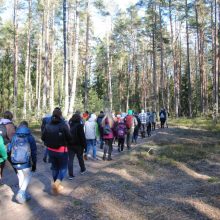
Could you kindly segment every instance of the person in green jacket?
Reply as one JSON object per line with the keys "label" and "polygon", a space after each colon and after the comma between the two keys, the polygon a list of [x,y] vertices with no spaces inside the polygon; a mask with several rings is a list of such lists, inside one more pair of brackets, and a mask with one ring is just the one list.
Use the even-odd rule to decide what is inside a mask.
{"label": "person in green jacket", "polygon": [[0,185],[2,184],[1,182],[3,174],[3,170],[5,165],[5,161],[7,160],[7,155],[6,148],[4,144],[4,142],[2,136],[0,136]]}

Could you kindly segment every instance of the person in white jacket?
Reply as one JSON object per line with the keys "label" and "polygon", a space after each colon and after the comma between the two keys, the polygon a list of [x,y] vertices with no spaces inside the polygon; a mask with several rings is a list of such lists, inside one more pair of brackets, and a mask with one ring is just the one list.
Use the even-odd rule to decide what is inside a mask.
{"label": "person in white jacket", "polygon": [[88,159],[88,154],[89,154],[91,147],[93,151],[93,159],[97,160],[96,153],[96,131],[97,127],[96,116],[95,114],[91,114],[90,118],[85,122],[85,127],[84,125],[85,133],[86,140],[87,146],[86,156]]}

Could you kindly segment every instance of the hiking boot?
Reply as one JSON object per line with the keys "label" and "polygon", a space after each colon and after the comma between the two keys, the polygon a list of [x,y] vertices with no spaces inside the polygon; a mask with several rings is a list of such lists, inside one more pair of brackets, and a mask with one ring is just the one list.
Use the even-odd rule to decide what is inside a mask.
{"label": "hiking boot", "polygon": [[88,160],[88,158],[86,154],[84,156],[84,160]]}
{"label": "hiking boot", "polygon": [[63,188],[65,188],[61,185],[61,181],[60,180],[56,180],[53,184],[52,182],[52,194],[56,195],[62,192]]}
{"label": "hiking boot", "polygon": [[103,155],[102,159],[105,161],[106,159],[107,158]]}
{"label": "hiking boot", "polygon": [[111,161],[112,161],[112,158],[110,157],[106,160]]}
{"label": "hiking boot", "polygon": [[16,196],[16,198],[15,198],[18,203],[21,204],[25,203],[27,201],[26,198],[27,200],[26,196],[25,191],[21,190],[19,190]]}
{"label": "hiking boot", "polygon": [[119,146],[118,148],[118,152],[120,152],[121,151]]}

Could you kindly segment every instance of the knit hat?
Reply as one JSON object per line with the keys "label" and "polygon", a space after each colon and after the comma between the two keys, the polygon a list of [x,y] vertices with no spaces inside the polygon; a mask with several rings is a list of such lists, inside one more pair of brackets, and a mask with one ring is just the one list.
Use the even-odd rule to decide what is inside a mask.
{"label": "knit hat", "polygon": [[130,108],[128,111],[128,115],[132,115],[133,113],[133,112]]}

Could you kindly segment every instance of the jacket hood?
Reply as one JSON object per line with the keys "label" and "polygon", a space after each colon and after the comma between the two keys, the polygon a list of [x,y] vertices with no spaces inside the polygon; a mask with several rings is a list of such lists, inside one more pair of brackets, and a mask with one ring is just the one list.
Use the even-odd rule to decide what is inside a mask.
{"label": "jacket hood", "polygon": [[22,134],[29,135],[31,133],[29,128],[24,126],[21,126],[17,128],[16,133],[17,134]]}
{"label": "jacket hood", "polygon": [[96,115],[95,114],[91,114],[91,115],[88,121],[91,122],[95,122],[96,120]]}
{"label": "jacket hood", "polygon": [[6,124],[11,123],[11,120],[2,118],[0,121],[0,124]]}

